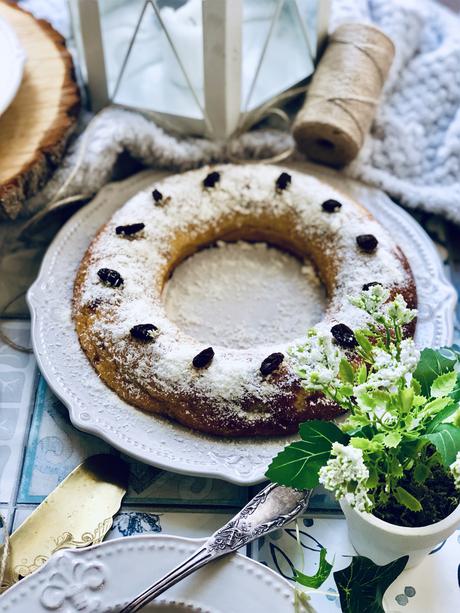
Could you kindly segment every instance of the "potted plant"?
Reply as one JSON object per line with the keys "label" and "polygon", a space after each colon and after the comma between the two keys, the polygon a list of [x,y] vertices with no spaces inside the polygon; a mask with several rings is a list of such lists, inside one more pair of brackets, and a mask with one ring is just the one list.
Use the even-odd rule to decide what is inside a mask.
{"label": "potted plant", "polygon": [[417,312],[408,308],[401,294],[390,300],[390,292],[379,284],[370,284],[357,296],[350,299],[351,304],[365,313],[366,325],[361,329],[353,331],[344,324],[333,327],[333,335],[323,334],[314,329],[310,330],[304,343],[291,349],[290,360],[307,390],[317,390],[348,412],[340,424],[315,420],[301,424],[299,431],[301,440],[288,446],[273,459],[266,476],[276,483],[301,489],[312,488],[321,484],[339,500],[347,520],[350,539],[358,553],[378,564],[385,564],[404,555],[409,554],[408,567],[418,564],[426,554],[455,530],[460,523],[460,423],[458,405],[460,399],[459,356],[458,348],[425,349],[420,353],[407,332]]}

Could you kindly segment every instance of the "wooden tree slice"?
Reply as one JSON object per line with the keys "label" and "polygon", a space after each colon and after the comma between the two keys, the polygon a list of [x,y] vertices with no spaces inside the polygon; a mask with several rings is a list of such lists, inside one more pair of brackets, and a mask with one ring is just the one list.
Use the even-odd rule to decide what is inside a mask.
{"label": "wooden tree slice", "polygon": [[25,199],[36,193],[44,184],[62,157],[69,136],[76,123],[79,106],[79,94],[74,75],[72,58],[66,48],[64,38],[45,21],[37,19],[8,0],[0,0],[0,17],[6,19],[15,30],[27,55],[23,81],[16,97],[10,106],[0,118],[0,219],[14,219],[21,211]]}

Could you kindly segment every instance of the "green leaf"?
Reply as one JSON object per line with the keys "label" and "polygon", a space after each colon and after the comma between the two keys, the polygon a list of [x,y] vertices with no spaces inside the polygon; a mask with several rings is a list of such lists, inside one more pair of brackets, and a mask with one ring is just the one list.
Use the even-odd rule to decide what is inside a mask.
{"label": "green leaf", "polygon": [[443,422],[449,417],[455,413],[458,409],[458,402],[454,402],[441,410],[434,416],[427,426],[426,431],[427,433],[431,433],[435,430],[437,426]]}
{"label": "green leaf", "polygon": [[394,493],[396,499],[399,503],[407,508],[412,511],[417,512],[422,510],[422,506],[418,500],[411,494],[407,490],[399,486],[395,488]]}
{"label": "green leaf", "polygon": [[354,372],[353,368],[346,358],[342,358],[339,365],[339,375],[341,379],[344,383],[348,383],[353,384],[354,380]]}
{"label": "green leaf", "polygon": [[372,351],[372,345],[368,339],[365,335],[362,330],[356,330],[354,333],[357,341],[360,346],[363,350],[365,354],[370,355]]}
{"label": "green leaf", "polygon": [[426,348],[421,353],[420,359],[414,374],[414,378],[420,383],[422,394],[429,398],[431,391],[431,386],[437,377],[454,369],[458,359],[456,353],[449,348],[434,349]]}
{"label": "green leaf", "polygon": [[433,382],[431,386],[431,397],[436,398],[448,396],[454,389],[457,382],[458,374],[454,371],[452,371],[438,376]]}
{"label": "green leaf", "polygon": [[442,458],[443,464],[447,467],[451,465],[456,460],[456,456],[460,448],[460,428],[448,423],[441,423],[436,426],[433,432],[426,435],[426,436],[436,447]]}
{"label": "green leaf", "polygon": [[320,552],[319,566],[315,575],[309,576],[304,574],[298,570],[294,568],[294,580],[301,585],[314,589],[318,589],[329,576],[333,567],[326,559],[327,552],[325,548],[323,547]]}
{"label": "green leaf", "polygon": [[391,432],[390,432],[385,435],[383,441],[384,445],[388,448],[394,448],[398,446],[402,439],[402,437],[401,433],[395,431]]}
{"label": "green leaf", "polygon": [[369,477],[366,483],[366,487],[369,489],[373,489],[378,486],[379,480],[379,475],[378,471],[376,467],[372,465],[368,467],[369,473]]}
{"label": "green leaf", "polygon": [[419,382],[414,378],[412,378],[411,383],[412,388],[413,388],[416,395],[417,396],[419,396],[421,393],[421,386]]}
{"label": "green leaf", "polygon": [[333,442],[339,442],[346,445],[350,438],[331,422],[313,420],[300,424],[299,433],[303,440],[295,442],[288,446],[275,457],[270,464],[265,476],[273,482],[299,489],[310,489],[315,487],[319,484],[318,475],[320,468],[326,464],[330,456]]}
{"label": "green leaf", "polygon": [[339,593],[341,606],[343,613],[384,613],[382,599],[387,589],[401,573],[406,565],[409,556],[403,557],[384,566],[378,566],[369,559],[361,556],[355,556],[348,567],[333,574]]}
{"label": "green leaf", "polygon": [[418,463],[417,463],[413,471],[414,480],[418,483],[424,483],[429,476],[430,476],[431,472],[430,469],[425,465],[420,462]]}
{"label": "green leaf", "polygon": [[355,448],[365,450],[363,451],[376,452],[382,450],[382,444],[379,442],[374,440],[370,440],[366,438],[359,437],[355,437],[350,440],[349,444]]}
{"label": "green leaf", "polygon": [[446,406],[451,404],[452,400],[450,397],[440,397],[433,400],[426,404],[424,408],[422,409],[421,414],[425,417],[431,415],[436,415],[446,407]]}
{"label": "green leaf", "polygon": [[357,377],[357,382],[358,384],[362,384],[366,382],[367,378],[367,369],[366,364],[362,363],[358,370]]}
{"label": "green leaf", "polygon": [[344,445],[348,444],[349,438],[334,422],[318,420],[310,420],[300,424],[299,429],[299,434],[304,441],[320,446],[325,444],[326,441],[331,447],[334,442],[339,442]]}
{"label": "green leaf", "polygon": [[411,409],[414,398],[414,391],[410,386],[409,388],[405,388],[401,391],[400,396],[401,406],[402,410],[406,413]]}
{"label": "green leaf", "polygon": [[348,398],[352,396],[353,394],[353,387],[350,385],[344,385],[338,389],[339,393],[339,394],[343,396],[344,398]]}

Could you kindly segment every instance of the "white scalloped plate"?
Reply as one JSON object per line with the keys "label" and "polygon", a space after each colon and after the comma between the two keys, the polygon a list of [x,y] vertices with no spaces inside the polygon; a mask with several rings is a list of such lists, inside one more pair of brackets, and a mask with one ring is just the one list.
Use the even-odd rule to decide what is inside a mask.
{"label": "white scalloped plate", "polygon": [[[117,208],[133,194],[158,179],[158,173],[144,172],[124,182],[106,186],[93,201],[70,219],[51,244],[43,261],[38,278],[27,293],[32,320],[32,340],[36,357],[41,371],[52,389],[68,408],[72,423],[79,429],[97,435],[115,447],[139,460],[166,470],[188,474],[219,478],[241,485],[250,485],[262,481],[269,461],[291,439],[287,437],[272,439],[233,440],[207,437],[153,415],[145,413],[125,403],[99,379],[80,347],[71,317],[71,300],[74,277],[80,261],[91,239]],[[416,341],[421,346],[440,346],[452,343],[453,325],[453,310],[457,294],[447,280],[437,253],[431,240],[414,219],[380,191],[340,177],[340,189],[346,189],[369,209],[389,230],[408,258],[416,279],[419,307]],[[334,182],[334,175],[321,178]]]}
{"label": "white scalloped plate", "polygon": [[[199,547],[203,541],[172,536],[154,535],[115,539],[87,549],[62,551],[54,555],[44,566],[9,589],[0,599],[0,611],[12,613],[39,613],[81,611],[104,613],[119,610],[161,576],[179,564]],[[209,564],[170,589],[156,601],[142,610],[146,613],[239,613],[247,611],[254,613],[283,613],[294,610],[294,591],[287,581],[267,567],[240,554],[235,554]]]}
{"label": "white scalloped plate", "polygon": [[8,22],[0,18],[0,56],[1,60],[0,67],[0,116],[6,110],[13,100],[18,90],[22,80],[24,67],[26,59],[26,55],[13,29]]}

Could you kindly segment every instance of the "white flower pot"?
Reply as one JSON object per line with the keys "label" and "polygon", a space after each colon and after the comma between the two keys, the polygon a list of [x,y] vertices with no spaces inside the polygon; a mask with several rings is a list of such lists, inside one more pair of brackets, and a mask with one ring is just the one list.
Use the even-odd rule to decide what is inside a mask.
{"label": "white flower pot", "polygon": [[405,555],[410,555],[406,568],[410,568],[419,564],[427,554],[455,531],[460,524],[460,504],[449,516],[438,522],[428,526],[412,528],[395,525],[381,520],[369,513],[363,513],[352,508],[346,500],[342,498],[340,505],[346,517],[350,541],[358,554],[369,558],[378,565],[386,564]]}

